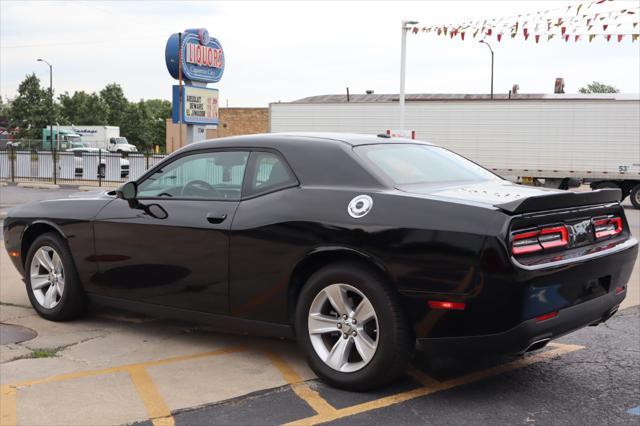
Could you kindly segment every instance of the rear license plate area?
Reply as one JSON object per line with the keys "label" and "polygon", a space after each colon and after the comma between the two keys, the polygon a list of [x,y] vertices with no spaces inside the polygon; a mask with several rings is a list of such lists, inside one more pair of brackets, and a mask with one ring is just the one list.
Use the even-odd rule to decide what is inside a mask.
{"label": "rear license plate area", "polygon": [[576,305],[587,301],[604,295],[609,292],[611,281],[611,275],[607,275],[599,278],[587,281],[580,286],[578,286],[573,290],[578,293],[571,299],[575,302],[572,304]]}

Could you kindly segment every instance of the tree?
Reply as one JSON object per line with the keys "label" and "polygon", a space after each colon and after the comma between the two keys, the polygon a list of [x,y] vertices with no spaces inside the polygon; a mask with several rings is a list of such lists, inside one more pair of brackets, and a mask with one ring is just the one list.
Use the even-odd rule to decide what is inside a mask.
{"label": "tree", "polygon": [[145,102],[141,100],[137,103],[129,103],[123,115],[120,130],[120,135],[127,137],[128,142],[136,145],[139,150],[148,150],[152,147],[150,130],[152,121],[152,116]]}
{"label": "tree", "polygon": [[113,83],[106,86],[100,92],[100,97],[106,106],[107,108],[107,124],[113,126],[119,126],[120,128],[125,113],[129,103],[124,94],[120,85],[116,83]]}
{"label": "tree", "polygon": [[166,142],[166,119],[171,117],[172,109],[171,102],[165,100],[155,99],[144,101],[150,113],[152,121],[151,120],[149,131],[149,142],[152,148],[155,145],[164,146]]}
{"label": "tree", "polygon": [[601,93],[619,93],[619,89],[615,87],[601,82],[594,81],[579,89],[579,92],[584,94]]}
{"label": "tree", "polygon": [[103,125],[107,124],[108,108],[100,96],[95,93],[88,94],[83,91],[78,91],[71,95],[66,92],[58,97],[61,105],[60,111],[62,116],[62,121],[64,124],[85,125]]}
{"label": "tree", "polygon": [[[15,134],[17,138],[41,139],[42,135],[42,128],[46,127],[49,123],[51,114],[49,102],[48,91],[41,88],[39,80],[35,73],[26,76],[24,80],[19,84],[17,96],[12,100],[11,105],[10,113],[8,117],[8,127],[15,129]],[[56,117],[53,117],[54,122]]]}

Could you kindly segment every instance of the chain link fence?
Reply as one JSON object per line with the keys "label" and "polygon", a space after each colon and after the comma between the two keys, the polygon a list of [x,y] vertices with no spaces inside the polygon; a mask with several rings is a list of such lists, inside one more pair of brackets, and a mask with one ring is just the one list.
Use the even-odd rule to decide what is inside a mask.
{"label": "chain link fence", "polygon": [[112,186],[136,179],[160,161],[167,156],[150,152],[138,153],[113,153],[102,149],[90,148],[78,148],[65,151],[29,149],[24,149],[21,145],[15,146],[9,145],[4,148],[0,148],[0,179],[15,182],[21,182],[32,181],[83,185]]}

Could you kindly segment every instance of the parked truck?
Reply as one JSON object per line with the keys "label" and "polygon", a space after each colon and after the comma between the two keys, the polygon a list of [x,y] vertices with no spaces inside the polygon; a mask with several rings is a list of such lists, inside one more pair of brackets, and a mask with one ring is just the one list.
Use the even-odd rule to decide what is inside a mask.
{"label": "parked truck", "polygon": [[[70,126],[54,126],[54,142],[56,139],[57,132],[59,132],[62,139],[59,149],[68,149],[74,147],[78,147],[77,143],[81,142],[81,146],[104,149],[111,152],[124,153],[137,152],[137,148],[133,145],[128,143],[127,139],[120,135],[120,129],[116,126],[93,125],[79,126],[72,125]],[[49,132],[48,128],[43,129],[43,149],[50,149],[50,143],[48,138]],[[67,135],[74,135],[74,140],[66,144]],[[74,141],[77,145],[72,145]]]}
{"label": "parked truck", "polygon": [[[585,183],[594,188],[620,188],[625,199],[628,195],[635,207],[640,208],[640,96],[616,94],[596,95],[495,95],[493,100],[484,95],[461,95],[416,94],[407,96],[405,115],[405,128],[414,131],[416,139],[428,141],[452,150],[509,179],[530,184],[567,189]],[[399,118],[398,95],[369,95],[321,95],[286,103],[271,103],[270,108],[270,128],[272,132],[311,131],[333,132],[337,131],[375,134],[398,128]]]}

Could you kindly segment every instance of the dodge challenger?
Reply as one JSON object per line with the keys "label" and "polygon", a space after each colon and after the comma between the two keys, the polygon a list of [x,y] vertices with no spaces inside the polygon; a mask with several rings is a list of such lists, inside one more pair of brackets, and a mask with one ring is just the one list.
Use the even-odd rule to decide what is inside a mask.
{"label": "dodge challenger", "polygon": [[468,160],[436,145],[384,135],[322,134],[260,134],[195,143],[176,151],[136,180],[124,184],[119,190],[25,204],[11,210],[4,222],[5,248],[24,279],[32,307],[44,318],[55,321],[72,319],[84,313],[91,302],[212,324],[221,330],[296,339],[314,373],[330,384],[347,389],[364,390],[385,385],[402,373],[417,342],[437,350],[521,353],[541,348],[552,339],[588,325],[597,325],[612,316],[622,302],[638,250],[637,241],[630,232],[616,188],[582,193],[523,186],[506,181]]}

